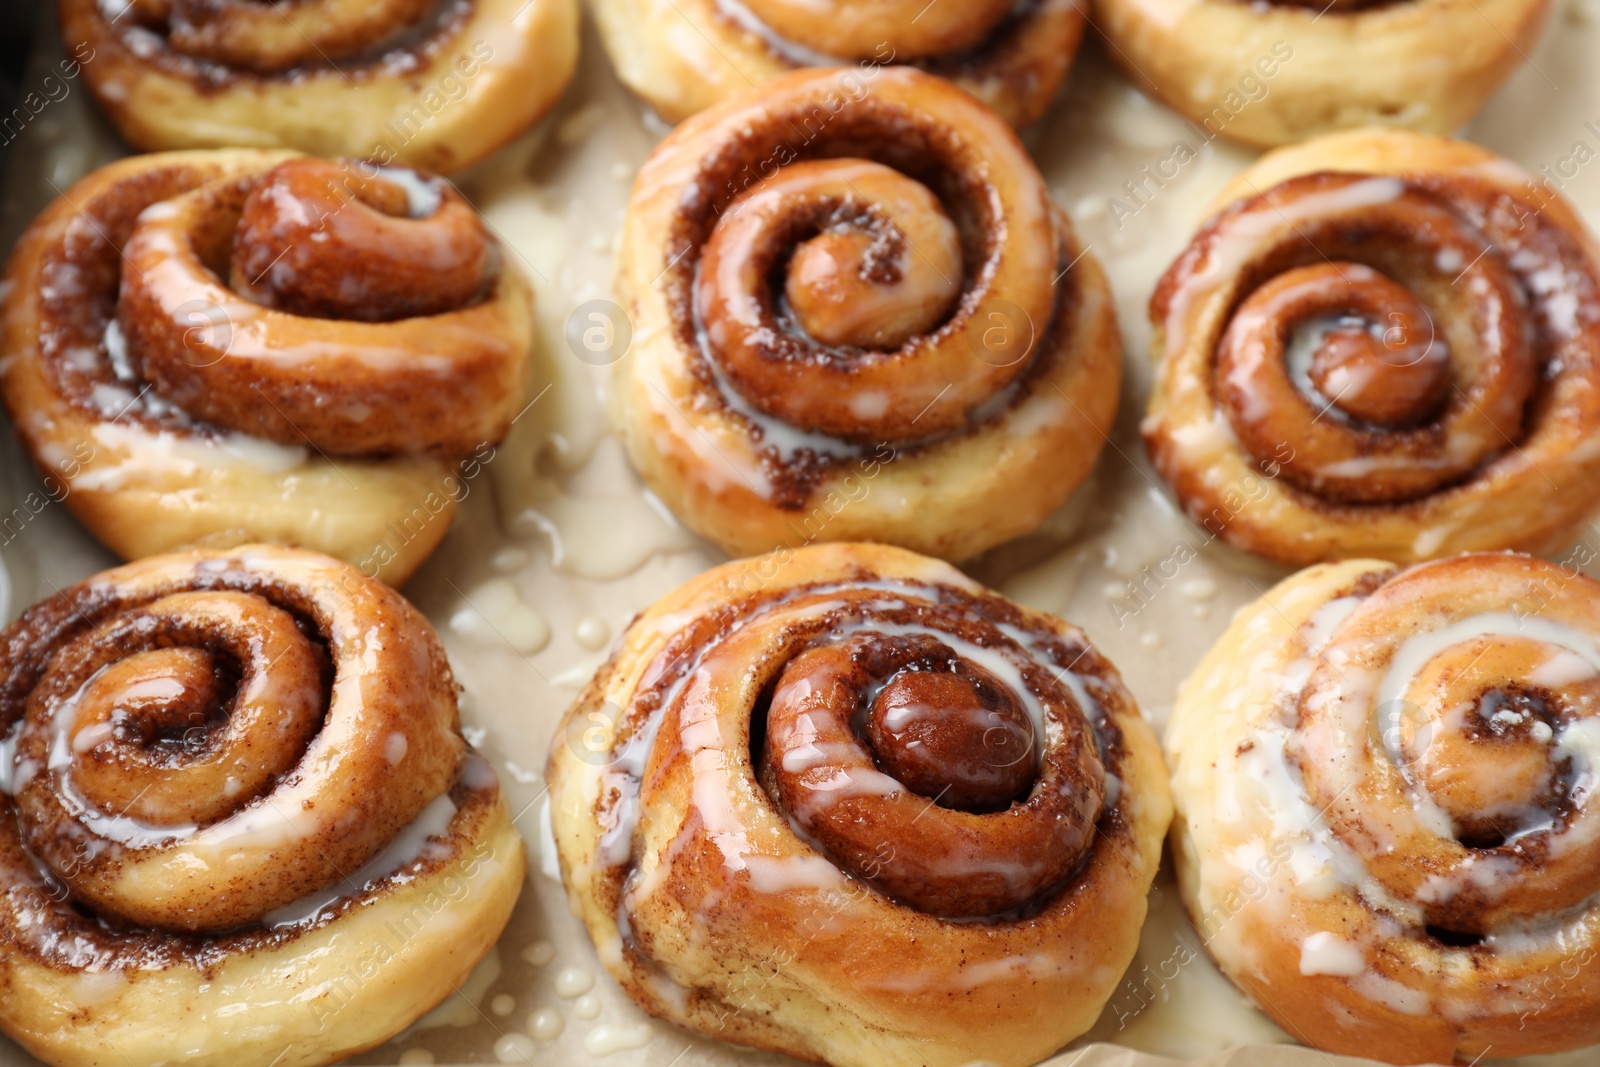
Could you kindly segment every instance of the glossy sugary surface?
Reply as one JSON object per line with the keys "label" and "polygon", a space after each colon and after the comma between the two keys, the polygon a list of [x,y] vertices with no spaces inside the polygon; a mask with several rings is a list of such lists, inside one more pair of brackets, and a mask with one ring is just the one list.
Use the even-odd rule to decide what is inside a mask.
{"label": "glossy sugary surface", "polygon": [[1087,11],[1068,0],[1024,0],[1020,3],[979,0],[959,4],[872,3],[765,0],[737,4],[708,0],[603,0],[594,7],[602,40],[620,79],[669,121],[677,122],[773,78],[809,66],[874,69],[890,63],[914,66],[953,81],[991,107],[1018,129],[1031,124],[1048,107],[1064,79],[1087,24]]}
{"label": "glossy sugary surface", "polygon": [[[0,886],[0,934],[9,949],[0,960],[0,1029],[53,1065],[94,1064],[109,1056],[159,1061],[176,1046],[202,1064],[321,1064],[387,1039],[451,991],[494,943],[520,891],[526,861],[493,772],[460,736],[454,677],[430,626],[397,593],[346,564],[313,553],[260,545],[149,558],[99,575],[35,606],[0,635]],[[377,954],[386,966],[355,985],[333,983]],[[217,1023],[242,1004],[253,1020],[248,1032]]]}
{"label": "glossy sugary surface", "polygon": [[[1149,305],[1160,377],[1141,430],[1153,460],[1193,519],[1237,547],[1292,565],[1363,556],[1408,561],[1473,550],[1560,551],[1585,529],[1600,494],[1600,250],[1569,204],[1478,145],[1411,132],[1370,130],[1336,134],[1268,154],[1237,180],[1215,214],[1163,276]],[[1248,509],[1228,503],[1248,483],[1263,487]],[[1354,374],[1352,343],[1366,352],[1365,383]],[[1338,389],[1320,393],[1317,379]]]}
{"label": "glossy sugary surface", "polygon": [[1278,584],[1240,614],[1179,692],[1166,739],[1179,815],[1173,841],[1184,902],[1221,968],[1296,1038],[1324,1049],[1400,1063],[1468,1061],[1487,1052],[1512,1056],[1583,1048],[1600,1038],[1600,983],[1584,965],[1600,940],[1594,897],[1600,886],[1600,650],[1600,583],[1558,564],[1507,554],[1461,556],[1404,569],[1368,560],[1313,567]]}
{"label": "glossy sugary surface", "polygon": [[314,3],[264,6],[249,0],[138,0],[117,6],[95,0],[63,0],[58,5],[62,37],[101,106],[127,140],[146,151],[239,146],[295,149],[328,156],[350,155],[447,173],[464,169],[519,135],[553,106],[570,78],[577,59],[578,3],[574,0],[324,0]]}
{"label": "glossy sugary surface", "polygon": [[[390,581],[402,582],[442,538],[456,504],[457,464],[498,444],[520,405],[532,340],[532,293],[468,204],[445,183],[408,170],[243,150],[155,154],[112,163],[68,188],[27,228],[7,263],[0,391],[21,437],[42,468],[59,480],[66,505],[119,555],[133,559],[220,536],[273,539],[318,548]],[[391,269],[398,255],[412,270]]]}
{"label": "glossy sugary surface", "polygon": [[[525,142],[462,186],[529,271],[545,317],[533,393],[553,384],[468,488],[453,534],[405,590],[438,626],[466,692],[462,715],[499,771],[513,814],[536,801],[546,782],[536,774],[559,718],[635,612],[727,557],[664,521],[643,496],[597,401],[611,370],[576,357],[561,329],[574,308],[611,294],[612,247],[634,174],[664,130],[645,119],[592,36],[579,79],[537,153]],[[1046,532],[988,555],[968,570],[1015,600],[1081,622],[1160,730],[1176,687],[1226,626],[1230,615],[1288,572],[1210,541],[1177,511],[1145,459],[1135,426],[1149,388],[1147,301],[1152,284],[1210,212],[1210,200],[1253,155],[1220,141],[1207,144],[1172,112],[1138,94],[1089,46],[1058,105],[1025,140],[1052,189],[1111,278],[1127,352],[1125,409],[1090,488],[1050,519]],[[497,1041],[526,1038],[535,1063],[660,1067],[692,1045],[680,1063],[734,1064],[753,1055],[646,1017],[603,972],[582,924],[570,920],[560,880],[537,870],[494,957],[431,1024],[364,1057],[381,1064],[428,1052],[440,1062],[494,1062]],[[1057,1063],[1086,1067],[1141,1050],[1186,1060],[1250,1042],[1249,1067],[1326,1066],[1318,1054],[1281,1047],[1293,1039],[1238,995],[1207,958],[1164,871],[1135,960],[1088,1039],[1116,1045],[1062,1054]],[[1595,6],[1574,2],[1530,58],[1560,89],[1527,67],[1490,105],[1469,136],[1537,174],[1575,173],[1562,194],[1600,223],[1600,168],[1569,159],[1595,99]],[[87,95],[76,88],[27,133],[11,161],[9,237],[57,194],[52,189],[127,151],[106,133]],[[0,546],[12,578],[11,612],[115,563],[64,509],[48,503],[21,532],[13,518]],[[0,470],[14,501],[39,483],[12,446]],[[538,804],[515,824],[538,852]],[[1123,187],[1130,179],[1155,192],[1140,205]],[[1558,1061],[1588,1067],[1593,1054],[1577,1053]],[[545,636],[524,637],[530,611]],[[485,616],[518,644],[519,652],[481,620]],[[1193,157],[1172,154],[1180,141],[1198,150]],[[1140,168],[1167,176],[1159,190]],[[1,1056],[26,1056],[0,1040]],[[1235,506],[1257,492],[1245,485]]]}
{"label": "glossy sugary surface", "polygon": [[[727,1040],[839,1065],[965,1064],[976,1058],[1021,1067],[1057,1049],[1097,1017],[1133,947],[1170,810],[1165,775],[1151,734],[1116,672],[1069,623],[1017,607],[940,562],[886,546],[840,543],[728,563],[693,580],[643,613],[568,714],[549,762],[552,829],[573,902],[611,973],[652,1014]],[[904,781],[909,755],[886,732],[911,732],[919,715],[958,713],[961,701],[917,710],[955,693],[983,718],[975,738],[923,754]],[[1000,772],[981,784],[967,768],[976,759]],[[1021,723],[1035,743],[1013,752]],[[984,752],[983,733],[998,729],[997,745]],[[853,725],[863,710],[875,725]]]}
{"label": "glossy sugary surface", "polygon": [[1085,478],[1105,441],[1118,398],[1122,363],[1104,272],[1057,206],[1024,148],[998,116],[953,86],[912,69],[894,67],[858,84],[851,70],[789,73],[687,121],[658,147],[635,181],[618,257],[616,291],[637,341],[618,363],[611,399],[613,424],[645,480],[688,527],[737,554],[815,540],[876,540],[958,561],[1033,528]]}

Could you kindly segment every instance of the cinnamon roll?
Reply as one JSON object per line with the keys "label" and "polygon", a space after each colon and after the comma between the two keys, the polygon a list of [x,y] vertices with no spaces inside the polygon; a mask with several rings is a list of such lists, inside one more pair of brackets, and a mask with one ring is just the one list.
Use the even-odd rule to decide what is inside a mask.
{"label": "cinnamon roll", "polygon": [[521,405],[532,334],[531,290],[473,210],[447,182],[402,169],[241,150],[146,155],[111,164],[76,184],[47,209],[20,238],[6,272],[0,392],[23,442],[62,500],[107,546],[127,559],[234,532],[318,548],[398,584],[441,540],[472,475],[489,459]]}
{"label": "cinnamon roll", "polygon": [[1369,555],[1403,562],[1475,550],[1559,551],[1578,534],[1600,500],[1600,253],[1575,211],[1553,191],[1511,164],[1473,145],[1409,132],[1362,131],[1332,136],[1266,155],[1223,194],[1226,204],[1167,271],[1151,302],[1155,354],[1163,362],[1143,430],[1152,458],[1193,520],[1238,547],[1290,564]]}
{"label": "cinnamon roll", "polygon": [[521,890],[526,860],[492,770],[461,738],[452,672],[431,627],[396,592],[339,561],[299,550],[260,545],[157,557],[105,572],[32,608],[0,635],[0,1005],[0,1030],[53,1066],[183,1061],[211,1065],[324,1064],[385,1041],[453,991],[497,939]]}
{"label": "cinnamon roll", "polygon": [[717,1038],[834,1065],[1034,1063],[1091,1026],[1133,956],[1171,807],[1155,739],[1113,666],[1072,625],[1001,599],[943,563],[883,545],[811,546],[723,565],[693,580],[639,616],[558,730],[549,768],[552,828],[569,897],[611,973],[647,1012]]}
{"label": "cinnamon roll", "polygon": [[945,5],[916,0],[863,3],[835,0],[596,0],[594,10],[604,44],[621,81],[673,124],[784,73],[807,67],[851,67],[852,86],[870,85],[884,64],[911,65],[951,80],[987,104],[1018,129],[1042,116],[1064,79],[1084,32],[1086,11],[1072,0],[981,0]]}
{"label": "cinnamon roll", "polygon": [[299,0],[269,4],[251,0],[59,0],[62,35],[98,101],[124,138],[141,150],[224,147],[291,148],[327,156],[352,156],[448,173],[475,163],[525,130],[553,107],[574,72],[578,46],[578,0]]}
{"label": "cinnamon roll", "polygon": [[1037,167],[1000,117],[949,83],[906,67],[881,71],[868,92],[854,93],[851,73],[815,70],[789,74],[690,120],[660,144],[638,175],[623,227],[617,293],[632,323],[632,345],[618,366],[612,421],[645,481],[691,528],[737,554],[820,540],[877,540],[957,560],[1032,529],[1089,474],[1116,412],[1121,345],[1106,277],[1047,193]]}
{"label": "cinnamon roll", "polygon": [[1339,130],[1375,125],[1449,134],[1466,124],[1534,49],[1553,8],[1547,0],[1164,0],[1098,0],[1095,27],[1111,45],[1107,51],[1140,89],[1165,103],[1202,129],[1207,140],[1219,136],[1261,147],[1283,144]]}
{"label": "cinnamon roll", "polygon": [[1241,613],[1179,692],[1166,738],[1178,811],[1173,846],[1183,899],[1221,970],[1295,1038],[1318,1048],[1401,1064],[1466,1062],[1571,1049],[1600,1042],[1600,976],[1590,964],[1600,947],[1600,704],[1600,585],[1571,566],[1510,554],[1480,554],[1400,568],[1368,560],[1321,565],[1292,576]]}

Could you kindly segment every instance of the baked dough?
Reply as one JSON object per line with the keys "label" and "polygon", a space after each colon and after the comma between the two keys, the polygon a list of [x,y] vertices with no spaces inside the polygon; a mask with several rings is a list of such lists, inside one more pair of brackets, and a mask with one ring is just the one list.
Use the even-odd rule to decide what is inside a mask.
{"label": "baked dough", "polygon": [[310,0],[268,5],[248,0],[60,0],[59,11],[64,42],[99,102],[125,139],[141,150],[224,147],[291,148],[326,156],[352,156],[448,173],[470,166],[523,131],[552,109],[575,70],[578,46],[578,0]]}
{"label": "baked dough", "polygon": [[1285,144],[1330,132],[1375,125],[1451,134],[1469,121],[1534,48],[1551,12],[1550,0],[1164,0],[1098,0],[1095,25],[1111,45],[1107,51],[1138,86],[1202,128],[1208,139],[1218,135],[1260,147]]}
{"label": "baked dough", "polygon": [[1296,1040],[1323,1050],[1399,1063],[1469,1063],[1488,1054],[1508,1058],[1579,1048],[1600,1042],[1600,978],[1590,964],[1600,947],[1600,811],[1593,791],[1599,778],[1600,584],[1579,573],[1577,558],[1556,564],[1511,554],[1481,554],[1406,567],[1362,560],[1316,566],[1285,580],[1241,612],[1178,693],[1166,739],[1177,809],[1172,848],[1183,898],[1208,950],[1225,974]]}
{"label": "baked dough", "polygon": [[1086,19],[1084,7],[1070,0],[967,0],[958,4],[833,0],[596,0],[593,7],[605,46],[621,80],[670,122],[677,122],[781,74],[803,67],[846,67],[865,85],[886,64],[909,64],[954,81],[1020,129],[1042,116],[1061,85],[1082,37]]}
{"label": "baked dough", "polygon": [[68,507],[109,549],[130,560],[210,538],[265,538],[319,549],[394,583],[403,582],[441,540],[459,503],[520,408],[532,336],[532,291],[466,203],[444,181],[401,170],[249,150],[154,154],[112,163],[72,186],[23,233],[7,267],[0,388],[13,423],[44,477],[44,494]]}
{"label": "baked dough", "polygon": [[660,144],[637,176],[619,248],[616,290],[633,332],[612,393],[612,423],[645,481],[688,526],[736,555],[820,540],[876,540],[956,560],[1032,530],[1089,475],[1115,417],[1122,350],[1109,285],[1014,134],[995,114],[949,83],[912,69],[893,67],[860,88],[853,72],[806,71],[785,75],[688,121]]}
{"label": "baked dough", "polygon": [[460,736],[454,677],[431,627],[397,593],[346,564],[308,552],[260,545],[151,558],[103,573],[30,609],[0,637],[0,943],[0,1030],[53,1067],[168,1062],[179,1049],[185,1062],[222,1067],[326,1064],[386,1041],[454,991],[498,938],[524,883],[526,857],[491,768]]}
{"label": "baked dough", "polygon": [[1468,143],[1409,132],[1368,130],[1337,134],[1267,154],[1224,190],[1217,213],[1166,273],[1151,302],[1154,353],[1162,363],[1142,430],[1152,458],[1192,519],[1233,545],[1290,564],[1366,556],[1408,561],[1492,548],[1556,553],[1572,542],[1600,503],[1600,254],[1580,218],[1561,197],[1512,164]]}
{"label": "baked dough", "polygon": [[839,543],[728,563],[696,578],[639,616],[556,732],[548,775],[554,838],[570,899],[610,972],[647,1012],[710,1036],[840,1067],[953,1067],[976,1060],[1022,1067],[1049,1055],[1093,1024],[1134,954],[1171,807],[1155,739],[1113,666],[1069,623],[1013,605],[943,563],[887,546]]}

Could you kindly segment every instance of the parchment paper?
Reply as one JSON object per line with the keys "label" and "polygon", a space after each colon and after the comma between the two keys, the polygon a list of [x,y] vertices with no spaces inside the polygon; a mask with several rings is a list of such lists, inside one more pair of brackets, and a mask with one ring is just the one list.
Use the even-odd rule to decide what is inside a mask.
{"label": "parchment paper", "polygon": [[[511,927],[460,995],[395,1041],[357,1059],[362,1063],[493,1062],[659,1067],[790,1063],[781,1057],[750,1053],[647,1020],[606,976],[565,905],[540,834],[543,761],[555,722],[632,614],[722,556],[673,524],[643,493],[605,427],[602,400],[608,369],[577,358],[565,339],[568,319],[584,303],[608,298],[612,246],[633,174],[664,128],[616,83],[591,28],[578,78],[552,119],[458,181],[512,248],[538,290],[542,337],[528,414],[475,483],[443,548],[405,590],[441,629],[466,694],[462,717],[500,773],[533,854],[534,870]],[[1239,608],[1283,574],[1281,570],[1217,546],[1181,518],[1144,458],[1135,430],[1150,382],[1145,304],[1155,280],[1201,221],[1205,203],[1253,154],[1216,142],[1132,90],[1089,43],[1054,109],[1026,137],[1053,190],[1112,277],[1126,345],[1127,379],[1120,423],[1094,479],[1038,533],[968,564],[969,571],[1014,598],[1074,620],[1121,667],[1150,719],[1162,727],[1176,686]],[[1162,875],[1138,958],[1085,1045],[1049,1061],[1066,1067],[1148,1067],[1180,1061],[1227,1067],[1329,1067],[1359,1062],[1283,1045],[1289,1037],[1241,1000],[1207,961]],[[1555,174],[1592,224],[1600,223],[1600,162],[1574,162],[1576,144],[1600,153],[1600,0],[1565,0],[1540,48],[1467,133],[1534,171]],[[126,151],[95,112],[82,83],[69,81],[8,148],[0,234],[6,246],[43,205],[83,174]],[[59,506],[48,506],[0,548],[10,578],[3,616],[114,563]],[[0,499],[7,511],[40,485],[8,434],[0,445]],[[41,12],[41,35],[27,92],[60,60],[52,12]],[[1151,167],[1170,174],[1176,174],[1134,198],[1127,188]],[[1522,1061],[1542,1065],[1600,1063],[1600,1052]],[[32,1062],[0,1040],[0,1065]]]}

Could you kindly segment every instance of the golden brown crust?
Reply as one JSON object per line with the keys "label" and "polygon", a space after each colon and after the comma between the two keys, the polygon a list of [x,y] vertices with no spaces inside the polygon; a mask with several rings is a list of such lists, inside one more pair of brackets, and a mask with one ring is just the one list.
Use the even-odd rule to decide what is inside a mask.
{"label": "golden brown crust", "polygon": [[[490,456],[520,404],[532,333],[531,291],[465,203],[442,182],[388,169],[244,150],[141,156],[105,167],[73,186],[22,235],[8,265],[0,389],[24,443],[47,478],[46,487],[120,556],[137,558],[220,535],[273,538],[327,551],[397,584],[405,579],[443,537],[462,491],[458,460]],[[446,268],[465,304],[439,309],[416,305],[417,280],[387,267],[397,249],[369,243],[374,234],[435,249],[433,265]],[[323,252],[342,270],[335,281],[316,271]],[[312,240],[299,240],[305,216],[323,219]],[[267,304],[303,304],[316,318]]]}
{"label": "golden brown crust", "polygon": [[[942,563],[895,548],[849,544],[810,547],[727,564],[688,583],[639,617],[558,731],[550,763],[552,827],[570,897],[610,971],[649,1012],[713,1036],[833,1065],[1033,1063],[1087,1029],[1133,955],[1170,808],[1154,738],[1113,667],[1068,623],[1015,606]],[[918,765],[907,739],[930,730],[955,741]],[[884,771],[961,790],[931,800]],[[864,700],[870,721],[858,735],[850,721]],[[1008,773],[1019,754],[1030,761],[1024,779]]]}
{"label": "golden brown crust", "polygon": [[[0,886],[0,983],[5,987],[0,1028],[52,1065],[95,1063],[106,1046],[139,1061],[159,1059],[178,1042],[204,1064],[324,1063],[386,1039],[448,994],[496,939],[520,890],[525,860],[492,772],[460,737],[454,678],[428,623],[391,589],[336,560],[296,550],[258,545],[153,558],[101,574],[34,607],[0,636]],[[207,1021],[250,1004],[249,1034]]]}
{"label": "golden brown crust", "polygon": [[1096,28],[1110,41],[1109,53],[1140,87],[1203,128],[1207,138],[1220,136],[1261,147],[1285,144],[1339,130],[1378,125],[1449,134],[1466,123],[1534,48],[1552,9],[1548,0],[1405,0],[1371,3],[1281,1],[1250,4],[1241,0],[1102,0],[1096,11]]}
{"label": "golden brown crust", "polygon": [[594,9],[603,40],[621,80],[668,120],[675,123],[775,77],[803,67],[848,67],[855,63],[857,75],[869,80],[885,64],[908,64],[949,79],[983,101],[1019,130],[1039,119],[1055,96],[1080,42],[1086,22],[1085,9],[1069,0],[1031,0],[1019,5],[986,1],[956,5],[837,3],[819,15],[818,5],[782,0],[599,0]]}
{"label": "golden brown crust", "polygon": [[64,41],[101,104],[125,138],[143,150],[220,147],[292,148],[328,156],[354,156],[451,173],[480,160],[530,126],[555,104],[577,64],[577,0],[387,0],[380,4],[343,0],[321,0],[270,7],[238,0],[134,0],[114,18],[99,0],[64,0],[59,6]]}
{"label": "golden brown crust", "polygon": [[1600,981],[1588,965],[1600,941],[1600,850],[1593,788],[1600,770],[1595,695],[1600,689],[1600,585],[1572,567],[1509,554],[1463,556],[1404,568],[1362,560],[1313,567],[1286,580],[1242,612],[1180,690],[1166,739],[1178,812],[1172,844],[1184,901],[1221,969],[1297,1040],[1325,1050],[1399,1063],[1466,1062],[1487,1054],[1513,1057],[1580,1048],[1600,1041]]}
{"label": "golden brown crust", "polygon": [[1143,430],[1153,460],[1193,519],[1236,546],[1294,565],[1367,555],[1406,561],[1475,550],[1557,551],[1571,541],[1600,502],[1600,452],[1591,443],[1600,420],[1600,257],[1585,226],[1555,192],[1493,154],[1465,143],[1399,131],[1354,131],[1268,154],[1225,190],[1221,208],[1164,276],[1151,302],[1155,355],[1163,362]]}
{"label": "golden brown crust", "polygon": [[612,421],[647,484],[693,529],[738,554],[818,540],[878,540],[957,560],[1032,529],[1083,481],[1105,443],[1120,386],[1120,343],[1106,277],[1048,198],[1041,176],[1012,132],[992,113],[950,84],[911,69],[880,70],[865,87],[837,70],[791,73],[688,121],[661,144],[637,177],[619,254],[617,286],[635,341],[619,366]]}

